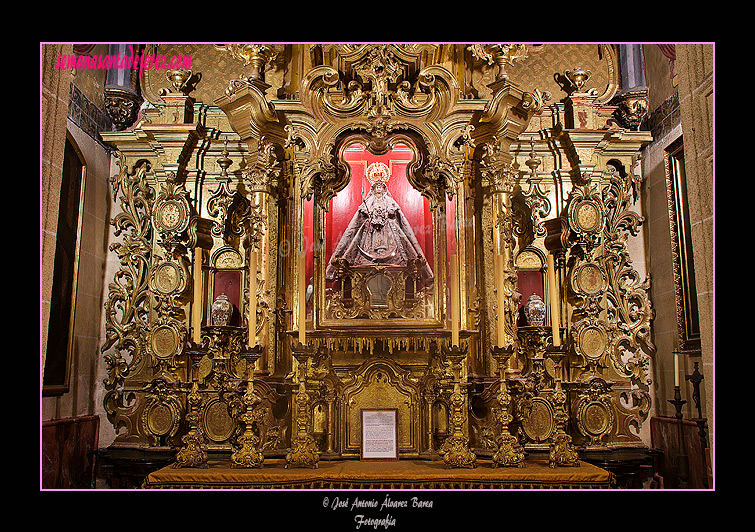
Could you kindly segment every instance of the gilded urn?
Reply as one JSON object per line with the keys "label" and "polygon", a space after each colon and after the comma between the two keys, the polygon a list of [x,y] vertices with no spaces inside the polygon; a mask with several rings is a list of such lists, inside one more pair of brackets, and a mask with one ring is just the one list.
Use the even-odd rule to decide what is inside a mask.
{"label": "gilded urn", "polygon": [[233,311],[233,307],[228,297],[225,293],[222,293],[217,296],[212,305],[211,311],[212,323],[215,326],[225,326],[229,324]]}
{"label": "gilded urn", "polygon": [[528,325],[533,326],[543,326],[544,324],[546,312],[546,306],[541,297],[537,294],[532,294],[528,299],[524,307],[524,312]]}

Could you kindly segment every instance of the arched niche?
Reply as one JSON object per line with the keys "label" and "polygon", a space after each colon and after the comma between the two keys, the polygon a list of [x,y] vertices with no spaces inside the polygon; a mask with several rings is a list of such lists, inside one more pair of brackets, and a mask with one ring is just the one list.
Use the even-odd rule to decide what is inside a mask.
{"label": "arched niche", "polygon": [[379,138],[362,131],[344,131],[332,145],[332,172],[319,174],[312,198],[305,201],[303,229],[307,246],[306,279],[317,291],[317,299],[308,305],[308,319],[316,316],[320,326],[372,327],[376,326],[443,327],[442,297],[445,281],[448,226],[453,233],[453,219],[447,219],[445,179],[426,169],[430,160],[426,143],[417,131],[406,129]]}

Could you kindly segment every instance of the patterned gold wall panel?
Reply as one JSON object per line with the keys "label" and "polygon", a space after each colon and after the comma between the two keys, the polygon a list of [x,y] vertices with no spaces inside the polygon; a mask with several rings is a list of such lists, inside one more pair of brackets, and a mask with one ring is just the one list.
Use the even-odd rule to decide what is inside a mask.
{"label": "patterned gold wall panel", "polygon": [[609,56],[610,51],[606,45],[594,44],[543,44],[545,45],[528,47],[528,56],[507,69],[512,79],[526,91],[537,89],[551,92],[555,101],[560,99],[566,95],[554,78],[554,73],[562,74],[567,70],[572,70],[578,67],[592,72],[586,88],[595,88],[601,96],[608,88],[610,84],[617,84],[618,71],[615,65],[615,60]]}
{"label": "patterned gold wall panel", "polygon": [[[227,52],[217,48],[211,44],[162,44],[160,45],[147,45],[144,54],[151,54],[165,55],[168,60],[175,55],[191,56],[191,71],[200,76],[191,95],[196,100],[211,105],[217,97],[223,95],[230,79],[239,78],[244,72],[244,68],[241,62],[230,57]],[[143,95],[153,104],[159,101],[159,89],[169,88],[169,82],[166,78],[164,70],[144,70],[142,77],[142,87]]]}

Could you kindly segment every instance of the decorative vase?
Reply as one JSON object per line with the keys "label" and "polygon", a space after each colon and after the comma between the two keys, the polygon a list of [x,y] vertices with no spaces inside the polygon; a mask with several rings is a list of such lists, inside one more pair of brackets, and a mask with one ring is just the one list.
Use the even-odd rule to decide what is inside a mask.
{"label": "decorative vase", "polygon": [[546,312],[546,305],[540,296],[536,294],[532,294],[527,301],[524,307],[524,313],[529,325],[534,326],[543,326],[544,324]]}
{"label": "decorative vase", "polygon": [[215,326],[227,326],[232,316],[233,307],[227,295],[222,293],[217,296],[212,305],[211,311],[212,323]]}

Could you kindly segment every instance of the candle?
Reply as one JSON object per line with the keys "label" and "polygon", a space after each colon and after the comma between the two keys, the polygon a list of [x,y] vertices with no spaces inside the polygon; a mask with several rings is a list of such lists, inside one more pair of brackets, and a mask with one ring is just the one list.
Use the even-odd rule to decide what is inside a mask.
{"label": "candle", "polygon": [[502,256],[495,252],[494,257],[494,276],[498,309],[497,314],[497,346],[502,348],[505,344],[505,294],[503,284]]}
{"label": "candle", "polygon": [[300,258],[299,269],[299,342],[304,345],[306,342],[306,265],[306,257],[303,253]]}
{"label": "candle", "polygon": [[549,296],[551,315],[551,321],[553,341],[553,345],[557,347],[561,345],[560,339],[559,320],[560,322],[559,316],[560,298],[556,284],[554,259],[552,254],[548,254],[547,259]]}
{"label": "candle", "polygon": [[679,361],[678,352],[674,352],[674,386],[677,387],[679,386]]}
{"label": "candle", "polygon": [[460,314],[459,301],[459,278],[457,257],[454,253],[450,258],[449,288],[450,302],[451,329],[452,333],[452,345],[459,346],[459,318]]}
{"label": "candle", "polygon": [[249,329],[248,339],[249,337],[249,345],[253,348],[256,344],[256,320],[257,298],[256,292],[257,286],[258,258],[258,252],[254,251],[250,251],[250,258],[249,307],[248,325]]}
{"label": "candle", "polygon": [[202,300],[202,248],[198,247],[194,249],[194,266],[193,270],[194,290],[193,313],[192,317],[193,335],[193,342],[197,344],[201,343]]}

